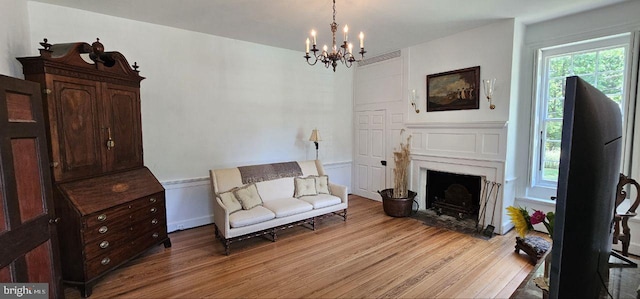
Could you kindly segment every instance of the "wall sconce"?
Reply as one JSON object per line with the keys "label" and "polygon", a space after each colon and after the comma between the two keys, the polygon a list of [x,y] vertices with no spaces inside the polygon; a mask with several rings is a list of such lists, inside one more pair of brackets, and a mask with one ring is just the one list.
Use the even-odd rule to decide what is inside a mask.
{"label": "wall sconce", "polygon": [[483,79],[484,89],[485,95],[490,105],[489,108],[493,110],[494,108],[495,110],[495,106],[492,101],[493,93],[494,92],[496,79],[494,78],[490,78],[492,79]]}
{"label": "wall sconce", "polygon": [[310,141],[314,142],[316,150],[316,160],[318,160],[318,155],[319,143],[317,142],[321,141],[320,135],[318,129],[313,129],[310,137],[309,140]]}
{"label": "wall sconce", "polygon": [[412,89],[409,96],[410,98],[410,104],[413,106],[415,113],[419,113],[420,111],[418,107],[418,103],[416,101],[418,98],[417,94],[415,89]]}

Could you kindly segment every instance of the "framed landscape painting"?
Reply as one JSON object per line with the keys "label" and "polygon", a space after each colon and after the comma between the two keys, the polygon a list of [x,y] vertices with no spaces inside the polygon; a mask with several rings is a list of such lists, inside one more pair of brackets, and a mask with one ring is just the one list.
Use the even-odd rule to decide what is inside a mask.
{"label": "framed landscape painting", "polygon": [[461,110],[468,109],[479,109],[480,66],[467,68],[435,74],[427,75],[426,79],[427,101],[427,112],[436,111]]}

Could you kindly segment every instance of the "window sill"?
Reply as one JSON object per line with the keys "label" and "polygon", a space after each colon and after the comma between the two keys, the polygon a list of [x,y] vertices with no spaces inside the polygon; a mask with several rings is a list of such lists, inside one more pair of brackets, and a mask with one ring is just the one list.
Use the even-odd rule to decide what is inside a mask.
{"label": "window sill", "polygon": [[524,203],[529,203],[539,205],[547,206],[555,208],[556,202],[555,200],[545,199],[545,198],[525,197],[517,197],[515,202]]}

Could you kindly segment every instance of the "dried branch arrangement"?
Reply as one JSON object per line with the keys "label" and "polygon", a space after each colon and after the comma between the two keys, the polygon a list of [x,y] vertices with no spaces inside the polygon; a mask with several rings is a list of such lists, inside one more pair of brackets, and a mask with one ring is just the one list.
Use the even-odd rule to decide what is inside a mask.
{"label": "dried branch arrangement", "polygon": [[[393,169],[394,177],[394,181],[393,198],[406,198],[408,195],[408,169],[410,162],[410,145],[411,135],[406,139],[406,143],[401,142],[399,151],[395,151],[393,152],[395,168]],[[405,129],[402,129],[400,135],[401,133],[401,137]]]}

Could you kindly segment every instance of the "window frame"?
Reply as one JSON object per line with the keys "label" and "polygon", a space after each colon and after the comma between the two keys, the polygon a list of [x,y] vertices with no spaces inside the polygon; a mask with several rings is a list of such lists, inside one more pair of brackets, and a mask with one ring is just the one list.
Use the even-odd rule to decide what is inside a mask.
{"label": "window frame", "polygon": [[629,32],[598,38],[569,43],[565,43],[553,46],[541,48],[536,51],[535,64],[533,77],[534,81],[534,90],[532,110],[533,124],[531,134],[531,153],[529,164],[529,179],[528,197],[548,199],[556,195],[557,181],[544,180],[541,165],[544,152],[544,123],[547,110],[547,100],[548,60],[554,57],[582,52],[598,51],[610,48],[624,47],[626,56],[624,68],[623,92],[621,100],[623,120],[623,158],[621,169],[629,169],[630,164],[627,143],[631,144],[632,135],[627,136],[633,125],[634,118],[629,113],[634,106],[630,99],[630,90],[633,71],[632,62],[634,58],[634,34]]}

